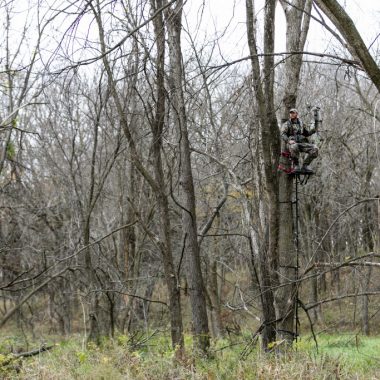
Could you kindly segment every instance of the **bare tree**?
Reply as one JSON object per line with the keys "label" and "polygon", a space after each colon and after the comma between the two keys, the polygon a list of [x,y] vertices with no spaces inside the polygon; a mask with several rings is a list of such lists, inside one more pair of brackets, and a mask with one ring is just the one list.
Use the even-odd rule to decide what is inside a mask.
{"label": "bare tree", "polygon": [[197,220],[195,204],[195,195],[191,161],[191,155],[186,111],[184,99],[184,78],[181,45],[182,13],[183,0],[178,0],[174,8],[168,8],[165,12],[168,31],[169,43],[169,49],[171,68],[171,76],[173,96],[172,101],[177,126],[179,133],[180,155],[180,182],[182,190],[182,217],[184,240],[184,246],[187,263],[187,279],[189,286],[189,291],[192,310],[192,317],[196,347],[206,353],[210,344],[206,300],[206,293],[202,274],[198,239]]}
{"label": "bare tree", "polygon": [[257,42],[254,17],[253,4],[252,0],[247,0],[246,4],[248,45],[250,49],[254,92],[257,104],[257,110],[261,139],[265,178],[266,183],[269,237],[267,250],[262,250],[257,265],[259,269],[259,280],[263,312],[263,348],[268,349],[270,343],[276,341],[276,317],[275,313],[273,287],[276,282],[276,271],[278,260],[278,233],[279,229],[278,198],[278,182],[276,170],[279,152],[279,133],[276,116],[274,110],[273,85],[274,75],[273,71],[274,63],[273,57],[274,41],[274,23],[275,1],[268,1],[265,6],[264,43],[264,50],[267,54],[264,60],[263,70],[261,71],[259,59],[257,53]]}
{"label": "bare tree", "polygon": [[[163,246],[162,248],[164,264],[168,278],[167,278],[170,295],[172,338],[173,345],[179,345],[180,350],[184,349],[183,330],[181,314],[179,279],[175,273],[175,269],[173,264],[172,251],[171,224],[169,212],[168,193],[168,187],[165,183],[164,178],[164,173],[161,154],[163,138],[163,134],[165,115],[165,101],[166,97],[165,82],[165,28],[163,14],[160,12],[154,20],[154,26],[157,43],[157,61],[156,78],[157,84],[156,109],[153,122],[151,126],[153,138],[153,148],[154,174],[158,189],[157,198],[162,225],[160,229],[161,238]],[[151,1],[153,12],[163,7],[163,0]]]}

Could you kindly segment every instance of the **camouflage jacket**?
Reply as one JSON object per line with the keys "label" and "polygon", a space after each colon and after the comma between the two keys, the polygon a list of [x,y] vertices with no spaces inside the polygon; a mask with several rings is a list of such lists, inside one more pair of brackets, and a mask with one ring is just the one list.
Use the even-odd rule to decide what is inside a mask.
{"label": "camouflage jacket", "polygon": [[280,133],[282,141],[288,142],[289,140],[293,140],[298,143],[307,143],[309,142],[307,138],[316,132],[314,123],[308,128],[306,127],[301,119],[297,119],[294,123],[290,119],[283,123],[280,129]]}

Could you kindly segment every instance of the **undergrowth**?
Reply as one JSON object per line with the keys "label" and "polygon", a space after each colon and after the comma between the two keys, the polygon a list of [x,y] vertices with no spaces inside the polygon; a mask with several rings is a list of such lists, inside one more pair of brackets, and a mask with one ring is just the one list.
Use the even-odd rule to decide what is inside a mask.
{"label": "undergrowth", "polygon": [[21,342],[20,338],[14,336],[2,337],[0,345],[0,379],[44,379],[51,380],[60,379],[116,380],[120,379],[147,380],[189,379],[193,380],[272,379],[380,379],[380,338],[359,337],[351,335],[322,335],[318,337],[319,348],[317,352],[313,339],[305,337],[298,341],[294,349],[282,354],[270,354],[262,352],[258,344],[251,344],[249,337],[242,336],[233,342],[228,339],[220,339],[212,344],[209,358],[194,357],[191,353],[191,338],[186,336],[186,356],[179,362],[175,357],[175,351],[171,348],[169,338],[162,333],[136,336],[121,335],[114,339],[104,340],[100,347],[92,344],[85,346],[80,336],[57,341],[52,349],[30,358],[17,358],[8,353],[11,346],[16,353]]}

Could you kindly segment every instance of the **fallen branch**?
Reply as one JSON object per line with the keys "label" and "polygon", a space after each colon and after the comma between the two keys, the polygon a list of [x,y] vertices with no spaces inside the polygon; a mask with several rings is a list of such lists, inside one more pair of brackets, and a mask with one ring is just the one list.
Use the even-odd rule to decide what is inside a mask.
{"label": "fallen branch", "polygon": [[17,363],[16,360],[37,355],[38,355],[43,352],[47,351],[53,348],[54,346],[55,345],[47,346],[43,345],[39,348],[31,351],[19,353],[12,353],[8,354],[1,360],[0,364],[0,368],[4,368],[10,365],[14,366]]}
{"label": "fallen branch", "polygon": [[43,345],[39,348],[31,351],[14,354],[12,355],[16,358],[21,358],[34,356],[51,349],[56,346],[52,345],[48,346]]}

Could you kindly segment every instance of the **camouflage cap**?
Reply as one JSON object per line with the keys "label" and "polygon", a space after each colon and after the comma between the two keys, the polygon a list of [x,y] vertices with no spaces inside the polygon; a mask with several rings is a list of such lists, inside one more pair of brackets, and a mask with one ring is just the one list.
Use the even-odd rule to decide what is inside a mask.
{"label": "camouflage cap", "polygon": [[289,110],[289,113],[293,113],[291,112],[296,113],[298,114],[298,110],[294,108],[293,108]]}

